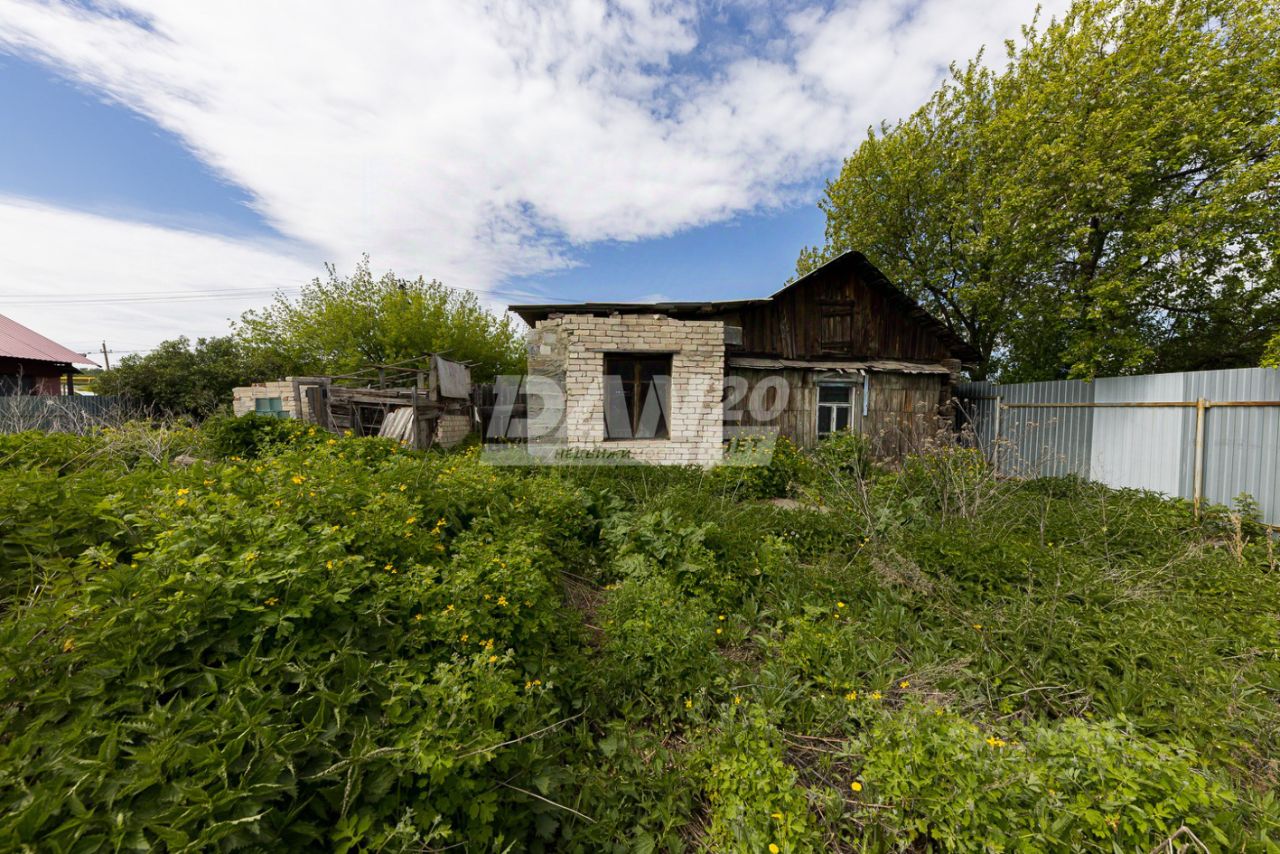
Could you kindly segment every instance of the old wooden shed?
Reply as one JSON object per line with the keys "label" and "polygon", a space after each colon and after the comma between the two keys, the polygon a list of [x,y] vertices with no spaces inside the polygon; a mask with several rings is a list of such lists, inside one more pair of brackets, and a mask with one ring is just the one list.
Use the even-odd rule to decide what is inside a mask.
{"label": "old wooden shed", "polygon": [[[565,426],[562,439],[573,448],[622,447],[639,458],[657,462],[707,463],[719,458],[724,440],[756,427],[775,429],[803,447],[834,431],[848,430],[869,436],[881,455],[901,454],[924,431],[934,431],[964,364],[977,360],[976,352],[892,283],[860,252],[847,252],[766,298],[704,302],[547,304],[510,306],[531,326],[530,373],[555,377],[563,384],[573,418]],[[660,413],[648,435],[639,435],[640,413],[653,400]],[[575,399],[604,388],[601,404],[574,406]],[[714,413],[701,388],[715,389]]]}

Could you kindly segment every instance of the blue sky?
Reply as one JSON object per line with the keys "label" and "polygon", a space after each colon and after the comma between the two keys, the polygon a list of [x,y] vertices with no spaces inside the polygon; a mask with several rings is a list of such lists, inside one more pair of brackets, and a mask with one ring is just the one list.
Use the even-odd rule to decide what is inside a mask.
{"label": "blue sky", "polygon": [[389,8],[316,3],[201,6],[138,0],[93,4],[0,0],[0,266],[0,311],[78,349],[145,350],[164,338],[225,333],[230,318],[321,273],[328,260],[347,270],[367,251],[375,269],[431,277],[485,294],[486,302],[729,298],[767,294],[784,283],[802,246],[823,241],[820,191],[871,124],[906,115],[938,84],[948,64],[1013,34],[1032,14],[1029,4],[931,0],[783,3],[670,0],[431,3]]}

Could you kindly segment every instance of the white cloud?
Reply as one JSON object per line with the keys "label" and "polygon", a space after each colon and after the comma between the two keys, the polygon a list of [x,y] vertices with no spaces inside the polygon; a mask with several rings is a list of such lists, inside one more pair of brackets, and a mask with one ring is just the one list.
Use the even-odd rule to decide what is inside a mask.
{"label": "white cloud", "polygon": [[[643,239],[796,200],[852,149],[867,126],[911,112],[938,82],[946,65],[1014,34],[1035,8],[1017,0],[863,0],[835,6],[706,3],[689,0],[574,0],[337,4],[309,2],[175,3],[164,0],[117,0],[97,6],[30,0],[0,0],[0,48],[39,59],[148,117],[179,136],[207,164],[254,196],[256,209],[283,235],[313,249],[310,258],[348,262],[367,250],[379,265],[468,287],[490,287],[504,278],[572,263],[575,248],[603,239]],[[749,42],[717,28],[731,9],[749,19]]]}
{"label": "white cloud", "polygon": [[163,338],[184,334],[194,337],[227,334],[228,320],[269,301],[273,290],[294,288],[324,272],[322,266],[298,260],[280,245],[251,243],[54,208],[17,199],[0,197],[0,258],[4,259],[5,292],[0,312],[76,351],[96,351],[104,339],[113,351],[146,349]]}

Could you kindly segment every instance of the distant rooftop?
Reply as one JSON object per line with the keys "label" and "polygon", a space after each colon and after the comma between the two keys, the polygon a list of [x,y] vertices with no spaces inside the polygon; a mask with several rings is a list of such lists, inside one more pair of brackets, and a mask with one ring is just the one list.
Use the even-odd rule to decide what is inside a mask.
{"label": "distant rooftop", "polygon": [[89,359],[83,354],[72,351],[7,317],[0,315],[0,357],[50,362],[62,364],[77,364],[97,366],[97,363]]}

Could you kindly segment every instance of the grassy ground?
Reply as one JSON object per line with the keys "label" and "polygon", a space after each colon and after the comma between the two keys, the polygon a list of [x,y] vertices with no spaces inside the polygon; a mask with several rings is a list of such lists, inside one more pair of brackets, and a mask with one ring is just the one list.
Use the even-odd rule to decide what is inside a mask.
{"label": "grassy ground", "polygon": [[[254,426],[252,419],[196,432],[125,430],[88,437],[0,437],[0,710],[0,845],[9,850],[233,849],[649,851],[1152,850],[1169,838],[1214,850],[1276,850],[1280,813],[1273,794],[1280,771],[1280,589],[1275,551],[1255,525],[1218,509],[1199,521],[1179,502],[1067,480],[997,482],[971,451],[940,447],[891,472],[871,470],[855,440],[844,437],[807,456],[785,450],[769,468],[692,471],[639,468],[508,469],[484,465],[476,453],[412,455],[375,440],[334,439],[291,423]],[[170,461],[184,451],[202,459],[186,467]]]}

